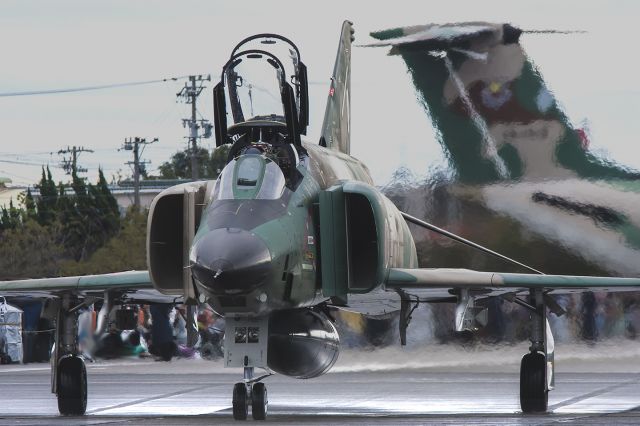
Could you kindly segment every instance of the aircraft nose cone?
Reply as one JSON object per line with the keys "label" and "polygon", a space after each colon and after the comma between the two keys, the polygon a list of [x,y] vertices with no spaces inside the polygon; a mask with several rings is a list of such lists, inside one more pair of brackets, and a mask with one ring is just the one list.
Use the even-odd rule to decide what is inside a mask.
{"label": "aircraft nose cone", "polygon": [[232,228],[223,228],[213,230],[198,240],[193,246],[191,256],[191,269],[196,280],[215,294],[225,295],[246,294],[260,286],[266,281],[271,270],[271,256],[268,248],[264,241],[253,233],[243,230]]}

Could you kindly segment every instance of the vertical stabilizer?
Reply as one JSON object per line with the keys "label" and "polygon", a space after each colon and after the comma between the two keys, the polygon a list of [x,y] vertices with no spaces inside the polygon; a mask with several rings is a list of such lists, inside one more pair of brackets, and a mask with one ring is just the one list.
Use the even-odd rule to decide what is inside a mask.
{"label": "vertical stabilizer", "polygon": [[542,75],[518,41],[522,31],[512,25],[473,22],[441,25],[435,24],[391,29],[371,33],[372,37],[382,40],[368,46],[392,46],[391,53],[402,55],[419,96],[437,132],[438,137],[459,180],[468,184],[480,184],[502,181],[535,181],[576,177],[591,179],[637,179],[637,172],[603,158],[589,149],[588,131],[574,126],[545,82]]}
{"label": "vertical stabilizer", "polygon": [[350,85],[351,63],[351,46],[354,39],[353,23],[349,21],[344,21],[342,28],[335,64],[332,76],[322,129],[320,140],[320,145],[348,154],[350,153]]}

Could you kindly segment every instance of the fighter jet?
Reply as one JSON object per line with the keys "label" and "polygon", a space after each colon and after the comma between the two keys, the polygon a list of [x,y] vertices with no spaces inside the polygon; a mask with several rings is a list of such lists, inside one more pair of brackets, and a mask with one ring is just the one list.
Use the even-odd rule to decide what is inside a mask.
{"label": "fighter jet", "polygon": [[[402,212],[374,186],[366,165],[350,155],[350,82],[353,30],[351,21],[343,23],[319,142],[304,138],[309,120],[307,72],[297,45],[277,34],[258,34],[245,39],[234,48],[213,90],[216,145],[230,144],[228,163],[217,180],[188,183],[167,189],[156,197],[150,209],[147,238],[148,270],[92,276],[1,282],[0,294],[32,294],[52,297],[57,307],[56,348],[52,362],[52,391],[57,395],[59,411],[62,415],[85,413],[87,397],[87,374],[77,346],[77,318],[79,308],[102,298],[105,313],[111,305],[133,300],[177,298],[187,304],[206,303],[225,318],[224,365],[243,368],[244,378],[232,387],[233,418],[244,421],[250,412],[256,420],[265,420],[269,403],[264,378],[273,373],[301,379],[315,378],[329,371],[338,358],[340,339],[331,315],[337,309],[348,309],[374,315],[399,309],[401,338],[404,343],[412,311],[418,303],[452,303],[456,305],[455,330],[475,329],[485,318],[481,301],[498,296],[531,311],[531,351],[522,357],[520,399],[523,412],[546,412],[549,391],[554,383],[553,339],[547,321],[547,311],[563,313],[550,295],[594,289],[623,291],[640,289],[640,279],[545,275],[528,266]],[[513,263],[532,273],[482,272],[464,269],[420,269],[408,221]],[[256,369],[267,371],[257,376]]]}
{"label": "fighter jet", "polygon": [[[606,273],[638,276],[640,268],[636,260],[640,252],[640,172],[600,156],[589,149],[590,140],[587,130],[573,126],[544,80],[540,71],[526,54],[519,41],[523,31],[512,25],[481,22],[418,25],[373,32],[371,36],[380,40],[367,46],[391,46],[390,54],[400,55],[408,68],[412,82],[438,135],[438,140],[448,159],[455,176],[445,184],[452,203],[461,200],[490,211],[487,217],[505,216],[546,242],[545,250],[563,250],[565,255],[580,257],[579,267],[599,270]],[[502,250],[514,250],[512,246],[503,246]],[[541,31],[545,33],[558,33],[564,31]],[[450,225],[451,219],[441,219]]]}

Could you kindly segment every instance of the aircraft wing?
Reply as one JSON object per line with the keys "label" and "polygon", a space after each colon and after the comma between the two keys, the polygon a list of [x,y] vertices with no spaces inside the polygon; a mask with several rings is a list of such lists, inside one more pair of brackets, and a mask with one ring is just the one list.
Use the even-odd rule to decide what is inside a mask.
{"label": "aircraft wing", "polygon": [[133,302],[170,303],[175,301],[177,297],[165,295],[155,290],[151,282],[148,271],[128,271],[123,272],[95,275],[29,279],[6,281],[0,281],[0,296],[9,297],[22,297],[45,298],[57,297],[65,293],[72,293],[82,296],[101,295],[106,291],[117,291],[123,299]]}
{"label": "aircraft wing", "polygon": [[389,273],[386,285],[387,290],[394,289],[412,289],[423,290],[443,288],[463,288],[502,292],[509,290],[541,289],[558,294],[588,291],[640,291],[640,278],[623,278],[607,277],[529,274],[485,272],[463,269],[436,268],[432,269],[409,269],[391,268]]}
{"label": "aircraft wing", "polygon": [[459,288],[472,289],[481,295],[492,296],[522,290],[540,289],[557,294],[571,293],[587,291],[640,291],[640,278],[628,278],[562,275],[547,275],[532,267],[460,236],[404,213],[400,213],[407,222],[430,230],[443,236],[528,270],[534,273],[512,273],[484,272],[465,269],[447,268],[389,268],[386,280],[386,288],[398,290],[407,289],[429,290]]}
{"label": "aircraft wing", "polygon": [[[514,273],[484,272],[466,269],[440,268],[405,269],[391,267],[383,289],[364,294],[350,294],[348,306],[338,308],[371,316],[381,316],[401,309],[401,299],[418,300],[422,302],[450,302],[455,301],[457,290],[464,289],[479,300],[491,297],[527,296],[530,291],[539,289],[546,295],[560,295],[578,293],[589,291],[623,292],[640,291],[640,278],[625,278],[582,276],[525,274]],[[547,303],[554,303],[548,298]]]}

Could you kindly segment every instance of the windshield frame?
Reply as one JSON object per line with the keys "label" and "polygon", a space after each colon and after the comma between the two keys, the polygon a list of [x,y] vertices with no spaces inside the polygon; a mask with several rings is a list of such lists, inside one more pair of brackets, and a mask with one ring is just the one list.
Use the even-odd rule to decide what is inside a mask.
{"label": "windshield frame", "polygon": [[[236,82],[237,75],[235,69],[236,67],[245,60],[250,60],[261,59],[276,70],[276,78],[281,92],[286,83],[286,70],[283,64],[278,57],[267,51],[258,49],[250,49],[239,52],[232,56],[223,68],[221,80],[226,88],[225,91],[228,92],[228,100],[231,108],[232,118],[235,124],[241,123],[247,121],[245,115],[246,111],[243,110],[238,93]],[[281,103],[283,114],[286,106],[281,98]]]}
{"label": "windshield frame", "polygon": [[[281,198],[286,191],[286,180],[282,171],[279,166],[275,162],[261,154],[244,154],[228,163],[220,174],[213,191],[210,203],[219,200],[247,200],[251,199],[260,200],[276,200]],[[244,163],[248,161],[255,161],[256,159],[260,161],[260,168],[255,185],[242,185],[238,183],[239,176],[238,175],[241,170]]]}

